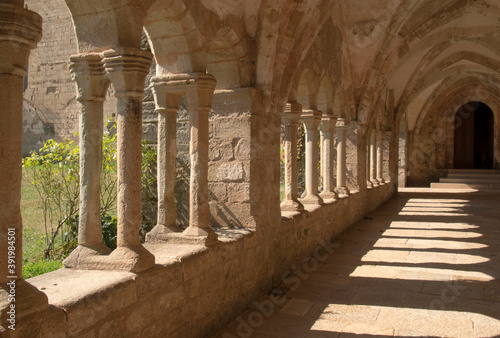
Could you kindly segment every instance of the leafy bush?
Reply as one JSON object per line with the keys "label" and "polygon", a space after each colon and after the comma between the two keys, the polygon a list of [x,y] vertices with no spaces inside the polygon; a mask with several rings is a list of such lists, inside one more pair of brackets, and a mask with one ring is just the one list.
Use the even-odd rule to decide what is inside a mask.
{"label": "leafy bush", "polygon": [[145,240],[146,233],[150,231],[154,226],[156,224],[158,195],[157,194],[157,149],[154,145],[148,144],[145,140],[142,143],[142,177],[141,175],[142,183],[142,206],[143,218],[140,232],[141,242]]}
{"label": "leafy bush", "polygon": [[[44,251],[44,258],[55,257],[65,258],[77,245],[80,182],[79,165],[79,146],[71,140],[67,140],[60,142],[53,140],[47,140],[39,151],[32,154],[23,160],[23,166],[27,171],[30,183],[34,185],[39,195],[43,205],[46,247]],[[116,188],[116,135],[112,136],[106,132],[103,138],[103,158],[101,180],[101,214],[104,218],[116,204],[117,197]]]}

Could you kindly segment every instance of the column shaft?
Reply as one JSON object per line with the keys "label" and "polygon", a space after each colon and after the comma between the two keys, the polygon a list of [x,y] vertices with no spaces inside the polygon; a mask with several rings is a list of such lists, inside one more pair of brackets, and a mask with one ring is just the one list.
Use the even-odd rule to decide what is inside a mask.
{"label": "column shaft", "polygon": [[321,170],[323,178],[323,190],[320,196],[324,199],[337,199],[338,196],[334,189],[335,188],[334,175],[334,137],[333,133],[337,118],[335,117],[326,115],[321,122]]}
{"label": "column shaft", "polygon": [[338,127],[336,128],[337,146],[337,184],[336,191],[340,198],[344,198],[349,196],[349,190],[347,187],[347,165],[346,167],[347,161],[347,137],[348,125],[346,120],[343,119],[338,122]]}
{"label": "column shaft", "polygon": [[373,130],[372,129],[370,136],[370,168],[369,166],[370,181],[374,187],[380,186],[379,185],[379,183],[376,178],[377,174],[377,151],[376,147],[377,143],[377,131]]}
{"label": "column shaft", "polygon": [[295,103],[287,104],[283,118],[283,123],[285,127],[284,143],[285,161],[285,197],[281,204],[281,211],[300,211],[304,209],[302,204],[298,200],[298,172],[297,161],[298,149],[297,151],[299,119],[302,111],[302,105]]}
{"label": "column shaft", "polygon": [[190,117],[190,161],[191,165],[190,180],[190,205],[189,226],[183,233],[184,236],[206,238],[205,244],[210,245],[216,241],[217,236],[213,230],[209,227],[209,204],[208,181],[208,162],[209,140],[209,115],[216,83],[216,79],[211,75],[204,73],[194,73],[192,77],[190,86],[187,90],[187,95]]}
{"label": "column shaft", "polygon": [[[35,48],[41,37],[42,20],[39,15],[23,8],[23,1],[13,1],[9,4],[4,3],[0,4],[0,114],[0,246],[1,250],[0,267],[0,284],[22,279],[22,246],[23,232],[20,206],[21,198],[22,162],[23,110],[23,97],[24,77],[26,73],[26,67],[31,49]],[[4,311],[2,302],[0,310]]]}
{"label": "column shaft", "polygon": [[70,68],[73,78],[76,83],[77,100],[80,106],[79,122],[80,172],[80,202],[78,236],[78,246],[64,262],[65,267],[74,268],[81,267],[86,255],[107,254],[111,251],[103,244],[101,221],[100,180],[102,165],[103,112],[103,104],[109,85],[109,81],[106,77],[101,55],[96,53],[72,55],[70,59]]}
{"label": "column shaft", "polygon": [[104,51],[104,61],[106,70],[114,86],[117,99],[117,158],[118,188],[117,211],[118,216],[117,247],[110,256],[111,260],[120,268],[136,272],[154,266],[154,256],[143,247],[140,241],[139,234],[142,218],[142,185],[141,180],[142,142],[142,99],[144,95],[144,83],[151,64],[152,54],[148,52],[133,48],[122,48],[115,50]]}
{"label": "column shaft", "polygon": [[315,111],[306,111],[303,116],[304,123],[306,127],[306,196],[301,202],[304,204],[320,205],[324,203],[318,192],[318,158],[319,154],[318,141],[318,129],[321,117],[321,112]]}
{"label": "column shaft", "polygon": [[384,163],[383,162],[383,143],[385,134],[382,130],[378,132],[377,143],[377,174],[376,178],[380,185],[381,184],[385,184],[385,181],[383,177],[383,167]]}
{"label": "column shaft", "polygon": [[176,221],[175,188],[176,166],[176,156],[177,152],[176,141],[176,117],[177,109],[159,110],[158,113],[158,199],[158,224],[173,231],[179,231]]}

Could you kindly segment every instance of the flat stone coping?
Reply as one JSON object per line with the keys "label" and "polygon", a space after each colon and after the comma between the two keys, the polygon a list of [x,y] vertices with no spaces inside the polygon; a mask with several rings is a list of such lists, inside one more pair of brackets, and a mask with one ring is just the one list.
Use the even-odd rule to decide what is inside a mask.
{"label": "flat stone coping", "polygon": [[[138,274],[122,271],[80,270],[62,268],[58,270],[28,279],[27,282],[46,294],[49,300],[49,304],[59,307],[65,308],[85,299],[91,294],[96,294],[112,288],[119,285],[136,279]],[[212,250],[212,247],[208,248],[204,246],[184,244],[172,244],[168,243],[152,244],[145,243],[144,247],[152,253],[155,257],[156,268],[166,267],[181,262],[186,259],[200,254],[208,250]],[[253,235],[254,231],[243,229],[227,229],[215,228],[219,241],[214,247],[242,240],[244,237]]]}

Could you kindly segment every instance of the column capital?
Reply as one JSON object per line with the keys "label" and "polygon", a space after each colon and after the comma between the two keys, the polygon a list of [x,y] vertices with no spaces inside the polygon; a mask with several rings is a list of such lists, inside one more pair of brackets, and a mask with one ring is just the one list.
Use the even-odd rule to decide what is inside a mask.
{"label": "column capital", "polygon": [[343,118],[338,118],[336,124],[336,128],[339,129],[348,129],[350,127],[351,121],[349,119]]}
{"label": "column capital", "polygon": [[324,133],[332,132],[336,126],[337,116],[334,115],[324,114],[322,117],[320,124],[321,131]]}
{"label": "column capital", "polygon": [[210,109],[212,104],[213,96],[217,82],[215,76],[202,72],[195,72],[197,73],[185,74],[174,74],[163,76],[153,77],[152,80],[153,91],[157,100],[157,105],[162,105],[163,96],[165,98],[177,96],[180,100],[181,95],[186,95],[190,109]]}
{"label": "column capital", "polygon": [[0,4],[0,50],[4,51],[0,54],[0,73],[13,75],[23,77],[27,74],[26,66],[28,61],[30,50],[35,48],[42,36],[42,19],[40,15],[34,12],[15,5],[7,4]]}
{"label": "column capital", "polygon": [[302,112],[302,106],[300,103],[292,102],[287,104],[286,103],[284,112],[282,116],[282,120],[285,125],[298,125],[300,121],[300,119]]}
{"label": "column capital", "polygon": [[149,73],[153,57],[150,52],[135,48],[117,48],[119,49],[108,50],[103,52],[103,60],[105,69],[114,87],[116,97],[131,97],[142,98],[144,95],[144,82],[146,77]]}
{"label": "column capital", "polygon": [[98,53],[83,53],[70,56],[70,63],[69,68],[73,79],[77,85],[77,101],[104,101],[110,82],[106,75],[105,69],[102,60],[102,55]]}
{"label": "column capital", "polygon": [[312,129],[310,128],[317,130],[321,121],[322,116],[322,112],[321,111],[313,110],[303,110],[303,112],[301,116],[301,120],[305,123],[306,129]]}

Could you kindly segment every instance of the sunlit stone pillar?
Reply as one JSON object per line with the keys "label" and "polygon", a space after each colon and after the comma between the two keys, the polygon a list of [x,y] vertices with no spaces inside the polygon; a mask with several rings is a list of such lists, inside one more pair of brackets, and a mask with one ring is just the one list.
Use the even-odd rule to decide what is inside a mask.
{"label": "sunlit stone pillar", "polygon": [[376,130],[372,130],[370,136],[370,168],[369,166],[370,182],[372,183],[373,187],[378,187],[379,183],[376,178],[377,174],[377,132]]}
{"label": "sunlit stone pillar", "polygon": [[[42,19],[38,14],[23,8],[23,1],[13,2],[8,3],[3,2],[0,6],[0,250],[0,325],[6,329],[11,324],[7,321],[11,303],[15,308],[15,315],[18,325],[22,323],[22,316],[48,307],[46,296],[24,281],[22,277],[22,263],[23,231],[20,204],[21,200],[23,113],[23,98],[24,78],[27,73],[26,68],[30,52],[41,38]],[[12,288],[16,296],[14,301],[9,300]]]}
{"label": "sunlit stone pillar", "polygon": [[302,115],[302,119],[304,123],[306,131],[306,196],[300,201],[304,204],[313,205],[320,205],[324,204],[323,199],[319,196],[318,189],[318,158],[319,154],[318,139],[318,130],[322,116],[321,112],[313,110],[305,110]]}
{"label": "sunlit stone pillar", "polygon": [[349,120],[345,119],[338,119],[336,126],[337,152],[337,187],[334,189],[340,198],[345,198],[349,196],[350,192],[347,186],[347,168],[346,164],[347,160],[347,149],[346,145],[347,141],[347,134],[349,127]]}
{"label": "sunlit stone pillar", "polygon": [[281,204],[281,211],[300,211],[304,210],[302,203],[298,201],[298,184],[297,149],[299,120],[302,112],[302,105],[294,102],[286,105],[285,112],[282,121],[285,131],[284,130],[285,173],[285,194],[284,199]]}
{"label": "sunlit stone pillar", "polygon": [[157,178],[158,196],[158,213],[157,224],[153,230],[147,235],[148,241],[168,233],[177,232],[181,232],[176,223],[175,186],[176,172],[176,159],[177,155],[176,136],[177,113],[182,96],[185,93],[177,88],[178,81],[170,78],[153,78],[152,82],[156,108],[158,115],[158,146],[157,150],[158,156]]}
{"label": "sunlit stone pillar", "polygon": [[202,238],[206,245],[210,245],[217,241],[217,235],[209,225],[209,204],[208,181],[208,162],[209,140],[209,114],[211,107],[216,84],[216,80],[214,76],[206,73],[196,73],[191,74],[190,85],[187,90],[187,98],[190,117],[190,161],[191,165],[190,180],[190,205],[189,226],[182,234],[187,237]]}
{"label": "sunlit stone pillar", "polygon": [[337,117],[329,115],[323,115],[320,126],[321,140],[321,171],[323,178],[323,190],[320,196],[325,200],[334,200],[338,198],[338,196],[334,189],[335,188],[334,175],[334,134]]}
{"label": "sunlit stone pillar", "polygon": [[103,112],[103,105],[109,84],[109,79],[106,77],[100,54],[93,53],[70,56],[70,70],[76,83],[77,99],[80,105],[79,124],[80,172],[80,201],[78,235],[78,246],[64,262],[65,267],[74,268],[79,267],[79,263],[84,264],[83,260],[89,255],[102,254],[108,254],[112,251],[103,244],[101,223],[100,180],[102,165]]}
{"label": "sunlit stone pillar", "polygon": [[108,50],[103,53],[106,71],[114,87],[117,100],[117,155],[118,191],[117,212],[118,216],[117,249],[109,256],[119,268],[134,271],[139,271],[154,266],[155,260],[153,255],[143,247],[140,241],[139,234],[142,218],[141,177],[141,169],[142,149],[141,145],[142,135],[142,99],[144,95],[144,83],[152,62],[152,54],[143,50],[132,48],[120,48],[116,50]]}
{"label": "sunlit stone pillar", "polygon": [[380,130],[377,134],[377,173],[376,178],[380,185],[381,185],[385,184],[383,168],[384,167],[383,154],[383,148],[384,144],[385,132]]}

